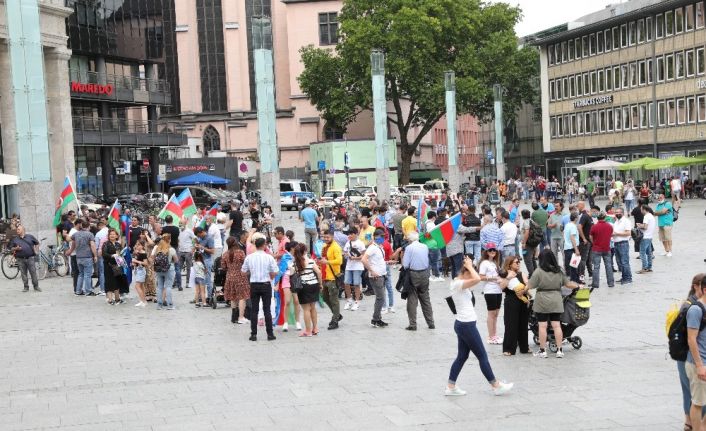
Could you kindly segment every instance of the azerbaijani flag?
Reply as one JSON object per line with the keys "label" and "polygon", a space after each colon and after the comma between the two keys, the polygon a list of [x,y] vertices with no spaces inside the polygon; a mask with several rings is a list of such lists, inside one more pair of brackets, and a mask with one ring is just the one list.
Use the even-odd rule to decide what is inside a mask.
{"label": "azerbaijani flag", "polygon": [[423,197],[419,199],[417,207],[417,222],[418,232],[424,232],[426,222],[428,218],[427,214],[430,209],[430,207],[426,202]]}
{"label": "azerbaijani flag", "polygon": [[163,219],[170,215],[176,221],[180,220],[183,216],[183,211],[181,206],[176,196],[172,194],[169,200],[158,216],[158,218]]}
{"label": "azerbaijani flag", "polygon": [[458,229],[462,222],[462,213],[457,213],[457,214],[448,219],[436,226],[431,230],[420,237],[420,242],[425,243],[431,250],[441,249],[445,247],[451,240]]}
{"label": "azerbaijani flag", "polygon": [[116,198],[116,200],[108,213],[107,226],[116,230],[120,236],[121,228],[121,222],[120,220],[121,206]]}
{"label": "azerbaijani flag", "polygon": [[206,229],[207,223],[207,218],[210,216],[216,217],[220,208],[220,204],[216,203],[205,213],[204,214],[199,222],[196,227],[201,227],[202,229]]}
{"label": "azerbaijani flag", "polygon": [[197,213],[197,208],[195,204],[189,188],[185,188],[180,194],[177,198],[177,200],[183,212],[183,216],[188,217],[193,215]]}
{"label": "azerbaijani flag", "polygon": [[54,216],[53,226],[58,226],[61,221],[61,216],[63,212],[68,206],[72,201],[77,200],[76,192],[75,191],[68,176],[66,176],[64,182],[63,188],[59,198],[58,199],[56,204],[55,217]]}

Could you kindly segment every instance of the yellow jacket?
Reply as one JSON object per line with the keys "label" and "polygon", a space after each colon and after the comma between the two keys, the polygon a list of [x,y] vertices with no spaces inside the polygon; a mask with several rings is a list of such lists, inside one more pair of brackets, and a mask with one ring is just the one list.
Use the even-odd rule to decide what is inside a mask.
{"label": "yellow jacket", "polygon": [[[330,245],[325,246],[326,250],[325,257],[329,264],[321,265],[324,276],[324,281],[331,281],[335,280],[334,274],[339,275],[341,271],[341,267],[343,260],[342,249],[336,241],[332,241]],[[334,270],[332,274],[331,268]]]}

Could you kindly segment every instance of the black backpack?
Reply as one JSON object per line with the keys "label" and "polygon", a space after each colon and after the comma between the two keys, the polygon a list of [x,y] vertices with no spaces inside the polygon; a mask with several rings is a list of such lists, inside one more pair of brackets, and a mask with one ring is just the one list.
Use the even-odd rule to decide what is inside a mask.
{"label": "black backpack", "polygon": [[700,333],[706,326],[706,309],[702,303],[695,297],[690,297],[680,309],[679,314],[669,327],[668,336],[668,340],[669,354],[671,358],[677,361],[685,361],[689,350],[687,331],[687,314],[689,309],[696,304],[702,311],[702,318],[699,330]]}
{"label": "black backpack", "polygon": [[544,237],[544,233],[540,225],[530,219],[529,226],[529,230],[528,237],[525,244],[531,247],[535,247],[541,243]]}
{"label": "black backpack", "polygon": [[168,271],[170,267],[169,255],[162,252],[157,252],[154,259],[154,268],[155,272],[161,272],[163,273]]}

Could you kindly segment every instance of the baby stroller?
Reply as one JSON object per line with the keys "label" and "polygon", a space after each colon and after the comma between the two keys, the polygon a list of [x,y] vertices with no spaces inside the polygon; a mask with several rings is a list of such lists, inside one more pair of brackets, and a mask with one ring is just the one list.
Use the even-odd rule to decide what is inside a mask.
{"label": "baby stroller", "polygon": [[490,206],[491,205],[496,205],[496,206],[501,204],[500,196],[498,191],[494,190],[489,193],[489,197],[488,197]]}
{"label": "baby stroller", "polygon": [[[569,343],[577,350],[582,347],[582,339],[578,336],[573,336],[574,331],[579,327],[585,325],[589,319],[591,303],[590,302],[590,289],[575,289],[569,294],[564,297],[564,312],[561,318],[561,325],[564,339],[561,344],[565,341]],[[536,345],[539,345],[539,327],[536,315],[533,311],[533,304],[534,300],[531,300],[529,306],[529,318],[528,323],[529,329],[533,334],[533,340]],[[552,327],[548,324],[547,333],[548,349],[553,353],[557,352],[559,346],[556,341]],[[562,288],[563,291],[568,289]]]}
{"label": "baby stroller", "polygon": [[221,268],[221,256],[215,259],[212,269],[214,274],[213,279],[213,288],[211,294],[207,299],[208,302],[213,309],[216,309],[219,303],[229,306],[228,301],[225,300],[223,287],[224,287],[226,276],[226,271]]}

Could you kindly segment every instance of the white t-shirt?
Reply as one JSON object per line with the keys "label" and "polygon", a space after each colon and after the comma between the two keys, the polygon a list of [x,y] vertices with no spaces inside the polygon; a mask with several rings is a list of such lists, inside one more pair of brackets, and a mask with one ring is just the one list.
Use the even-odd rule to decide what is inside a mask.
{"label": "white t-shirt", "polygon": [[516,237],[518,232],[518,227],[513,223],[508,221],[502,225],[501,230],[503,232],[504,238],[503,246],[513,245],[514,247]]}
{"label": "white t-shirt", "polygon": [[647,239],[651,239],[654,237],[654,233],[656,229],[656,221],[654,216],[647,212],[644,216],[643,223],[647,226],[643,231],[643,238]]}
{"label": "white t-shirt", "polygon": [[[349,240],[344,247],[343,251],[346,256],[350,255],[351,247],[359,252],[361,257],[365,251],[365,246],[361,240],[357,239],[351,243]],[[348,259],[346,265],[346,271],[350,271],[357,270],[364,271],[364,266],[360,260],[354,260]]]}
{"label": "white t-shirt", "polygon": [[[613,225],[613,232],[620,234],[629,233],[632,228],[632,224],[629,218],[624,216],[618,220],[617,217]],[[614,236],[613,239],[614,242],[625,242],[629,240],[631,236]]]}
{"label": "white t-shirt", "polygon": [[[73,235],[79,230],[77,230],[73,227],[72,227],[68,234],[68,236],[72,241],[73,239]],[[70,255],[72,256],[76,256],[76,249],[74,249],[71,253]]]}
{"label": "white t-shirt", "polygon": [[456,307],[456,320],[460,322],[473,322],[477,320],[476,314],[473,306],[471,288],[465,289],[462,288],[464,280],[455,279],[450,282],[449,291]]}
{"label": "white t-shirt", "polygon": [[426,232],[428,232],[435,228],[436,225],[434,221],[432,220],[427,220],[425,227]]}
{"label": "white t-shirt", "polygon": [[[489,260],[484,260],[480,265],[478,273],[484,276],[489,278],[493,278],[498,276],[498,269],[495,263]],[[493,281],[484,281],[483,294],[498,294],[503,293],[498,283]]]}
{"label": "white t-shirt", "polygon": [[376,245],[371,244],[365,252],[365,255],[368,256],[368,262],[370,269],[378,275],[386,275],[387,270],[384,257],[384,253],[380,247]]}
{"label": "white t-shirt", "polygon": [[208,235],[212,237],[214,242],[214,248],[217,249],[221,249],[223,248],[223,244],[221,236],[221,230],[216,223],[212,223],[209,228],[208,231]]}
{"label": "white t-shirt", "polygon": [[678,179],[675,179],[671,180],[671,189],[675,191],[680,190],[681,190],[681,181]]}

